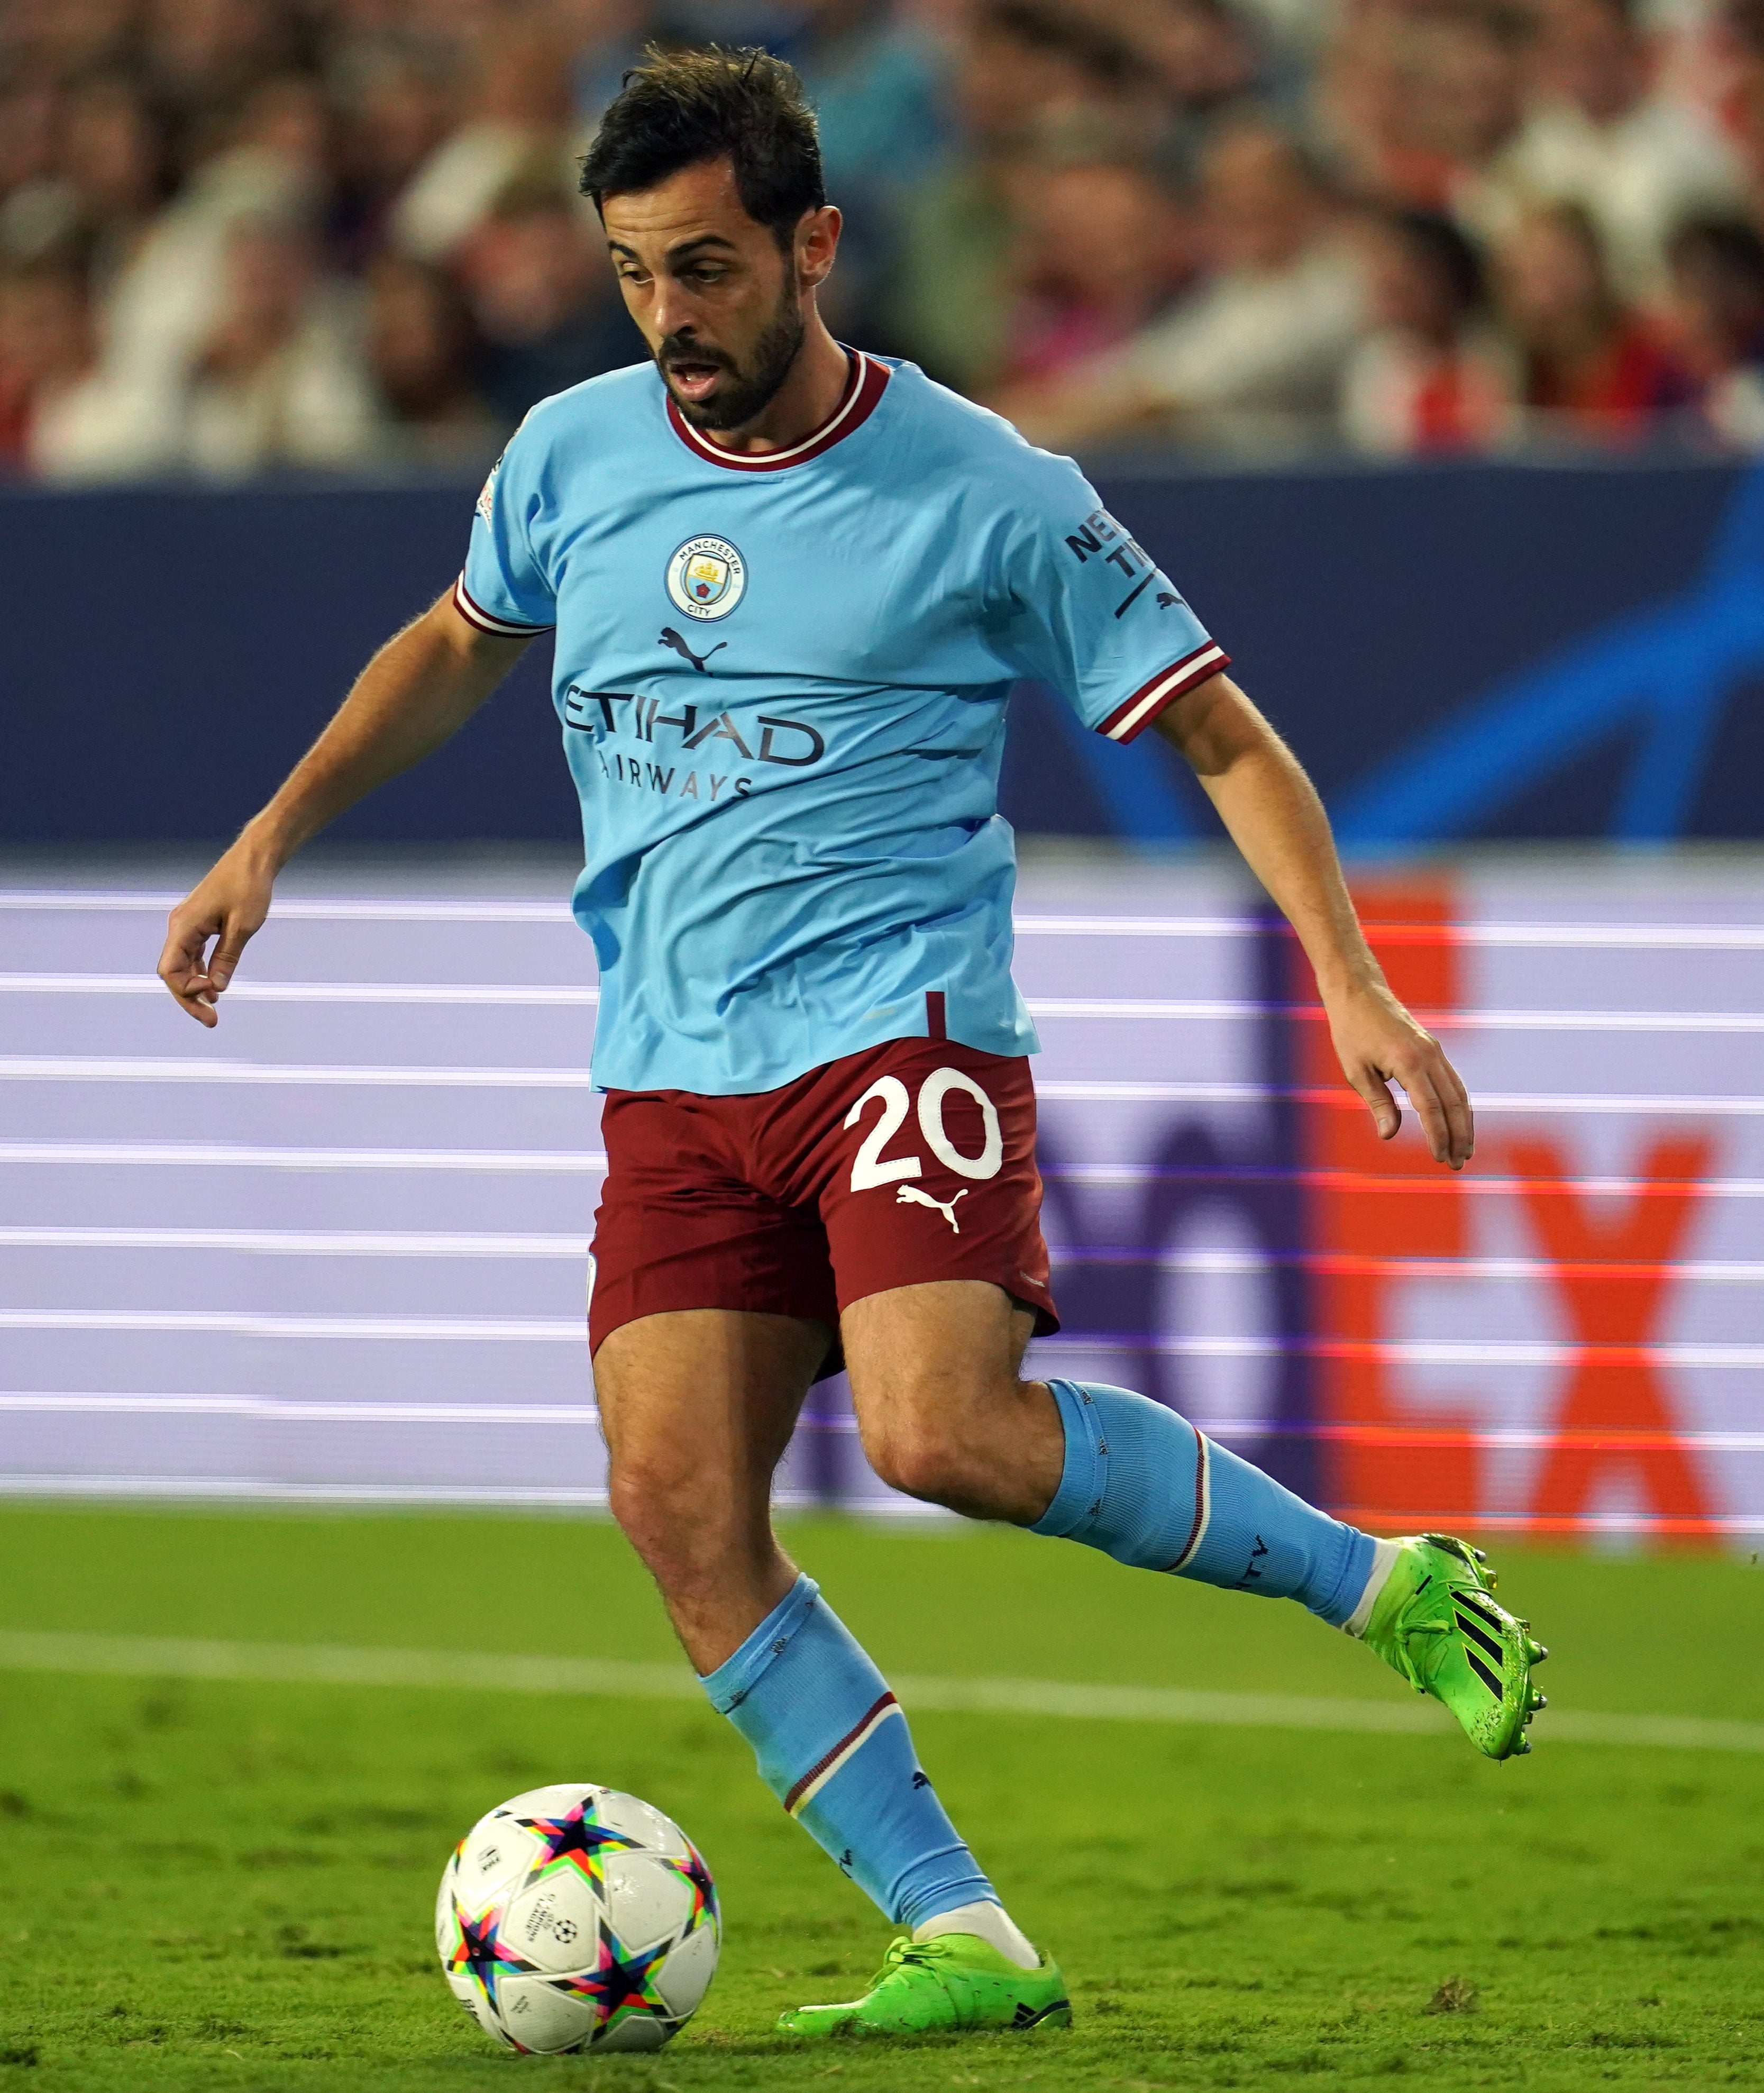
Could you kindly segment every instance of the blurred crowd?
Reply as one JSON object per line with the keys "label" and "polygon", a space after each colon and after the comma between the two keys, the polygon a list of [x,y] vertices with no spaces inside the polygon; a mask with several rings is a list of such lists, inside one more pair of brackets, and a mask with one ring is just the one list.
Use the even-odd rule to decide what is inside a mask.
{"label": "blurred crowd", "polygon": [[646,43],[761,42],[797,63],[819,111],[830,193],[848,221],[828,317],[842,336],[912,359],[1061,450],[1156,444],[1238,458],[1341,446],[1384,456],[1671,443],[1714,451],[1764,448],[1764,0],[0,0],[0,470],[61,480],[293,470],[463,471],[483,462],[536,398],[642,357],[575,174],[599,113]]}

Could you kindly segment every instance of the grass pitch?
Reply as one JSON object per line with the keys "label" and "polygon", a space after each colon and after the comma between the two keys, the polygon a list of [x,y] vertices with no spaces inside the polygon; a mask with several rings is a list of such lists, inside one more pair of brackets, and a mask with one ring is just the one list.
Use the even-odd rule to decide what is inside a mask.
{"label": "grass pitch", "polygon": [[[1074,1991],[1072,2033],[798,2050],[767,2033],[785,2004],[852,1995],[879,1958],[888,1929],[759,1785],[739,1739],[692,1702],[19,1673],[0,1681],[0,2084],[50,2093],[144,2088],[575,2089],[1271,2086],[1411,2077],[1433,2087],[1764,2085],[1764,1754],[1551,1743],[1546,1714],[1530,1761],[1492,1766],[1455,1738],[925,1714],[914,1724],[927,1767],[1023,1925],[1057,1952]],[[0,1512],[0,1629],[667,1658],[672,1649],[655,1597],[611,1528],[589,1522],[481,1517],[171,1514],[28,1508]],[[496,2052],[456,2014],[435,1966],[429,1930],[434,1887],[452,1844],[483,1809],[523,1786],[581,1776],[640,1792],[686,1825],[718,1873],[728,1927],[721,1972],[699,2017],[656,2058],[523,2060]],[[1132,1575],[1082,1550],[995,1529],[885,1531],[819,1519],[792,1525],[789,1542],[883,1665],[905,1671],[1400,1699],[1397,1679],[1294,1608]],[[1503,1598],[1531,1616],[1556,1653],[1542,1679],[1559,1707],[1764,1719],[1764,1570],[1708,1557],[1608,1562],[1497,1549]]]}

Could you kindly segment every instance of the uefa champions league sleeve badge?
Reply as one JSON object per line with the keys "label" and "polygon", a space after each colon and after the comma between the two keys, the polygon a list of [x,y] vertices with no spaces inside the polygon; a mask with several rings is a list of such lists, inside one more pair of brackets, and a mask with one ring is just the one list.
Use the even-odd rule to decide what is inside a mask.
{"label": "uefa champions league sleeve badge", "polygon": [[741,553],[732,543],[720,537],[707,535],[690,539],[678,547],[668,561],[665,582],[669,599],[678,609],[697,621],[714,621],[727,616],[737,607],[745,592],[747,574]]}

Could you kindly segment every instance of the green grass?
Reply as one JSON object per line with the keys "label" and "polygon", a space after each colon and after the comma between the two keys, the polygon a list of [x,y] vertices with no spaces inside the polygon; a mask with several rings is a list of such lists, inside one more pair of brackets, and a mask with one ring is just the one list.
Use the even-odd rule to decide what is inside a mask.
{"label": "green grass", "polygon": [[[125,2088],[575,2089],[1265,2086],[1407,2078],[1433,2087],[1764,2085],[1764,1755],[1550,1744],[1546,1715],[1531,1761],[1493,1767],[1454,1739],[924,1714],[914,1722],[923,1757],[1023,1925],[1061,1956],[1078,2011],[1071,2034],[933,2042],[907,2050],[784,2048],[767,2031],[784,2004],[850,1994],[877,1960],[888,1929],[759,1787],[739,1739],[693,1704],[12,1674],[0,1686],[0,2092],[103,2093]],[[10,1508],[0,1512],[0,1627],[661,1658],[672,1647],[654,1597],[611,1530],[597,1523],[485,1517],[185,1515]],[[681,1819],[717,1870],[729,1926],[721,1972],[698,2020],[656,2059],[519,2060],[495,2052],[456,2015],[433,1964],[429,1911],[443,1859],[478,1813],[520,1787],[577,1776],[631,1788]],[[829,1520],[796,1523],[790,1542],[886,1669],[1385,1696],[1403,1690],[1362,1652],[1286,1607],[1131,1575],[1094,1556],[993,1529],[883,1531]],[[1503,1595],[1531,1614],[1557,1653],[1544,1678],[1554,1700],[1581,1708],[1764,1718],[1764,1571],[1699,1557],[1607,1562],[1501,1550]]]}

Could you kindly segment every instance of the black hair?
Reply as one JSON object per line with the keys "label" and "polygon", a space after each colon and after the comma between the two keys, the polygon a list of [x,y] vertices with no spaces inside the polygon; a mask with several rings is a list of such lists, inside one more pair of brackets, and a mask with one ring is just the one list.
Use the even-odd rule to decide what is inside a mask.
{"label": "black hair", "polygon": [[792,66],[759,49],[715,46],[667,51],[651,45],[642,65],[627,72],[582,162],[580,188],[602,210],[606,196],[651,190],[685,167],[728,156],[742,206],[750,218],[771,229],[780,249],[787,250],[802,215],[826,204],[818,131],[801,81]]}
{"label": "black hair", "polygon": [[1485,302],[1486,285],[1482,261],[1477,248],[1451,219],[1426,210],[1399,209],[1389,214],[1388,223],[1410,248],[1435,274],[1461,318],[1477,310]]}
{"label": "black hair", "polygon": [[1040,4],[1040,0],[988,0],[977,17],[983,29],[1033,50],[1057,54],[1077,64],[1103,85],[1123,90],[1137,82],[1139,73],[1131,47],[1107,28],[1080,17],[1074,18],[1063,6]]}
{"label": "black hair", "polygon": [[1699,266],[1712,269],[1731,283],[1764,296],[1764,240],[1750,223],[1740,219],[1693,218],[1680,224],[1668,243],[1668,258],[1675,266]]}

